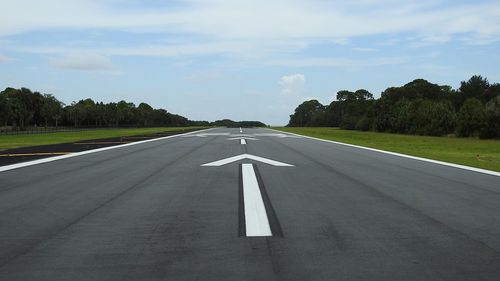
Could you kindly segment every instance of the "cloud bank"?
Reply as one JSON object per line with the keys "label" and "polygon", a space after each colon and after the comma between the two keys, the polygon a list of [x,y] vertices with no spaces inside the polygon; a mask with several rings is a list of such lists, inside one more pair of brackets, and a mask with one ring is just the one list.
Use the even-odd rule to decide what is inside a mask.
{"label": "cloud bank", "polygon": [[281,87],[281,93],[284,95],[297,95],[303,92],[305,83],[305,76],[302,74],[289,74],[291,75],[286,75],[281,77],[279,84]]}
{"label": "cloud bank", "polygon": [[114,69],[113,65],[110,59],[104,56],[96,54],[91,54],[85,53],[81,54],[72,53],[59,58],[51,58],[48,63],[55,68],[76,70],[91,71],[110,71]]}
{"label": "cloud bank", "polygon": [[[329,1],[323,0],[300,1],[296,0],[254,1],[193,0],[175,1],[176,5],[151,7],[141,6],[135,1],[113,0],[48,0],[44,1],[30,0],[4,1],[0,7],[5,12],[0,19],[0,37],[33,32],[80,30],[116,31],[143,34],[149,33],[167,36],[184,35],[185,39],[175,43],[136,44],[132,46],[114,46],[98,49],[94,46],[88,47],[93,51],[114,55],[135,56],[167,56],[221,54],[235,54],[241,56],[256,56],[276,52],[297,50],[325,40],[337,44],[348,44],[350,38],[369,36],[407,33],[415,37],[416,45],[442,44],[454,39],[465,44],[490,44],[500,40],[500,1],[488,1],[469,3],[439,0],[404,1],[388,0]],[[42,52],[57,47],[35,46]]]}

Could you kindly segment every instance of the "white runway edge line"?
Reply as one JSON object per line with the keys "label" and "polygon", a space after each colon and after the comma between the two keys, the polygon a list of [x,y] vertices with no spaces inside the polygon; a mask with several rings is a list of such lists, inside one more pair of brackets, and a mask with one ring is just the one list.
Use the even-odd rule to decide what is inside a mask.
{"label": "white runway edge line", "polygon": [[252,164],[242,164],[242,174],[243,192],[244,204],[245,218],[246,236],[250,237],[263,236],[272,236],[272,232],[270,226],[262,197],[255,172]]}
{"label": "white runway edge line", "polygon": [[246,145],[247,144],[245,139],[241,139],[240,141],[241,145]]}
{"label": "white runway edge line", "polygon": [[[425,158],[408,155],[399,153],[376,149],[367,147],[350,144],[334,141],[322,139],[294,133],[286,132],[286,134],[289,134],[302,137],[319,141],[332,143],[361,149],[382,153],[391,155],[401,157],[432,163],[452,167],[472,171],[476,172],[500,177],[500,172],[497,172],[489,170],[478,168],[457,164],[436,160]],[[271,129],[267,129],[274,131],[283,133],[282,131]]]}
{"label": "white runway edge line", "polygon": [[36,160],[30,161],[14,164],[3,166],[0,167],[0,172],[2,172],[20,168],[41,164],[55,161],[70,158],[88,154],[119,148],[141,144],[151,142],[172,138],[177,137],[184,136],[192,134],[197,134],[205,131],[212,130],[215,128],[211,128],[203,130],[190,132],[188,133],[174,135],[152,139],[135,142],[120,145],[101,148],[79,152],[58,156],[45,158]]}

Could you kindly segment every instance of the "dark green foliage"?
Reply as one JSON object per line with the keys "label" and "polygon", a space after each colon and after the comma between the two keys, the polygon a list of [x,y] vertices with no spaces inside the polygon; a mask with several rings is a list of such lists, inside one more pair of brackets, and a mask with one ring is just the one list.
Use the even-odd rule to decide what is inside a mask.
{"label": "dark green foliage", "polygon": [[0,93],[0,126],[9,126],[16,130],[24,130],[29,126],[52,126],[57,127],[61,125],[79,127],[141,127],[164,126],[174,127],[181,126],[208,126],[212,125],[242,127],[258,127],[266,125],[258,121],[244,121],[236,122],[229,120],[225,122],[218,121],[213,123],[206,121],[192,121],[182,116],[170,113],[163,109],[156,109],[145,103],[141,103],[136,107],[134,103],[123,101],[107,103],[96,102],[89,98],[78,101],[66,106],[52,95],[33,92],[26,88],[17,89],[7,88]]}
{"label": "dark green foliage", "polygon": [[485,122],[485,118],[482,103],[478,99],[474,98],[468,98],[464,103],[460,109],[458,113],[457,135],[464,137],[476,136],[480,130],[484,128]]}
{"label": "dark green foliage", "polygon": [[483,102],[487,102],[489,96],[487,93],[490,87],[490,85],[487,79],[482,77],[478,75],[474,75],[467,81],[462,81],[459,89],[461,100],[461,102],[471,98],[475,98]]}
{"label": "dark green foliage", "polygon": [[404,133],[415,133],[421,135],[441,136],[452,132],[455,126],[455,113],[451,102],[445,101],[433,102],[429,100],[422,100],[417,105],[413,116],[413,128],[409,131]]}
{"label": "dark green foliage", "polygon": [[473,76],[467,81],[463,81],[459,90],[455,91],[451,87],[434,84],[422,79],[417,79],[401,87],[391,87],[383,91],[379,99],[373,100],[373,95],[364,89],[353,92],[345,90],[337,92],[337,100],[332,102],[328,106],[324,106],[315,100],[307,101],[301,104],[290,117],[289,126],[329,126],[352,130],[370,130],[395,133],[440,136],[455,133],[461,137],[476,136],[483,138],[500,138],[500,84],[490,84],[487,79],[480,76]]}
{"label": "dark green foliage", "polygon": [[495,98],[489,101],[486,105],[486,109],[484,113],[484,126],[481,130],[479,134],[480,138],[500,138],[500,96],[496,96]]}
{"label": "dark green foliage", "polygon": [[212,125],[216,126],[225,127],[235,127],[233,128],[242,127],[264,127],[267,125],[259,121],[235,121],[228,119],[224,119],[222,120],[218,120],[212,123]]}
{"label": "dark green foliage", "polygon": [[316,100],[310,100],[304,102],[296,108],[294,114],[290,116],[290,121],[288,126],[310,126],[321,125],[321,123],[316,123],[317,121],[323,119],[321,118],[315,117],[315,115],[324,114],[324,106]]}

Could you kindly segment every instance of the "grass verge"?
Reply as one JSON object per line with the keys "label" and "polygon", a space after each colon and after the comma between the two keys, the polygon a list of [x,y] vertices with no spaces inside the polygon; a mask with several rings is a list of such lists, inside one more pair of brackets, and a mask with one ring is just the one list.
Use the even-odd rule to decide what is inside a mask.
{"label": "grass verge", "polygon": [[278,127],[274,129],[324,139],[368,147],[415,156],[485,169],[486,169],[500,172],[500,141],[496,140],[484,140],[468,138],[442,137],[437,137],[406,135],[382,133],[341,130],[337,128],[298,128]]}
{"label": "grass verge", "polygon": [[62,132],[42,134],[22,135],[0,135],[0,150],[23,147],[74,142],[78,141],[96,139],[141,135],[151,134],[163,132],[184,131],[195,129],[202,129],[199,127],[160,127],[156,128],[135,128],[113,129],[104,129],[88,130],[69,132]]}

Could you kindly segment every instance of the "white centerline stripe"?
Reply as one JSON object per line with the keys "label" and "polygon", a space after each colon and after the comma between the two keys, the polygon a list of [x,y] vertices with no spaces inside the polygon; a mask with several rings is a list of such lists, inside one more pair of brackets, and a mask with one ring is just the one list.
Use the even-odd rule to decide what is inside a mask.
{"label": "white centerline stripe", "polygon": [[246,236],[272,236],[272,233],[265,208],[255,172],[252,164],[242,164],[242,178],[243,186],[244,208],[245,214]]}
{"label": "white centerline stripe", "polygon": [[247,144],[245,139],[241,139],[240,141],[241,145],[246,145]]}

